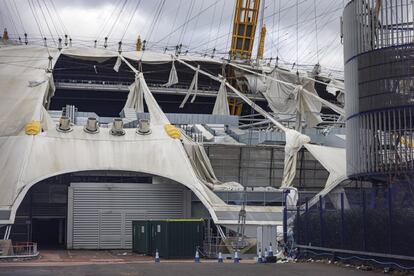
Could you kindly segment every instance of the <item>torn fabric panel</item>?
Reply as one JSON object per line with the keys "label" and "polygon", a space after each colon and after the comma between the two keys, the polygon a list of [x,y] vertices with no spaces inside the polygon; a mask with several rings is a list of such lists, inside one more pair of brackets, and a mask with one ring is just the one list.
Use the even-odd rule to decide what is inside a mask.
{"label": "torn fabric panel", "polygon": [[140,89],[142,89],[144,98],[150,115],[151,124],[156,125],[163,125],[170,124],[170,123],[164,112],[163,112],[153,96],[150,90],[147,85],[144,77],[142,73],[138,73],[138,76],[136,76],[136,80],[138,80],[140,85]]}
{"label": "torn fabric panel", "polygon": [[[320,195],[323,197],[329,194],[336,189],[341,187],[339,185],[344,181],[348,179],[346,172],[346,148],[339,148],[316,145],[308,144],[304,146],[312,155],[315,159],[319,161],[324,168],[330,173],[324,188],[308,202],[309,208],[316,204],[319,200]],[[346,208],[346,202],[345,205]]]}
{"label": "torn fabric panel", "polygon": [[326,88],[326,91],[331,94],[335,96],[340,103],[344,104],[345,102],[345,98],[344,91],[345,89],[344,82],[334,79],[332,79],[328,84]]}
{"label": "torn fabric panel", "polygon": [[[309,127],[313,127],[322,121],[320,114],[322,106],[320,101],[304,92],[303,89],[308,91],[318,97],[318,95],[314,87],[314,81],[309,79],[303,74],[296,75],[298,74],[276,68],[269,76],[273,78],[288,83],[284,83],[273,81],[266,81],[266,92],[263,93],[269,104],[269,106],[275,113],[290,114],[295,114],[299,112],[305,120],[308,126]],[[291,87],[296,84],[296,88]],[[291,83],[292,85],[286,84]]]}
{"label": "torn fabric panel", "polygon": [[230,115],[229,105],[228,101],[226,83],[225,85],[225,80],[222,80],[217,96],[215,104],[213,110],[213,115]]}
{"label": "torn fabric panel", "polygon": [[124,108],[132,108],[138,113],[143,113],[144,111],[144,97],[143,93],[142,88],[139,81],[136,80],[134,83],[129,86],[129,92],[127,100],[125,105]]}
{"label": "torn fabric panel", "polygon": [[285,133],[286,137],[285,153],[284,170],[281,188],[291,187],[293,179],[295,178],[296,172],[297,155],[298,151],[302,148],[302,146],[310,142],[310,138],[309,137],[291,129],[287,129]]}
{"label": "torn fabric panel", "polygon": [[[191,103],[193,103],[196,97],[198,90],[198,71],[200,67],[200,65],[198,65],[198,66],[192,81],[184,99],[183,100],[180,106],[180,108],[183,108],[188,100],[191,94],[193,93],[193,99],[192,97]],[[193,92],[194,90],[194,94]]]}
{"label": "torn fabric panel", "polygon": [[122,60],[120,56],[118,56],[118,57],[115,64],[113,68],[115,70],[113,71],[119,72],[120,67],[122,63]]}
{"label": "torn fabric panel", "polygon": [[169,87],[173,85],[178,83],[178,77],[177,72],[175,67],[175,63],[173,60],[171,70],[170,72],[169,79],[167,83],[162,86],[166,87]]}
{"label": "torn fabric panel", "polygon": [[182,141],[183,145],[194,171],[196,174],[198,179],[211,189],[215,191],[240,191],[245,190],[241,184],[234,182],[226,182],[224,183],[218,180],[215,174],[208,156],[204,149],[203,145],[200,144],[193,141],[183,133],[183,137]]}

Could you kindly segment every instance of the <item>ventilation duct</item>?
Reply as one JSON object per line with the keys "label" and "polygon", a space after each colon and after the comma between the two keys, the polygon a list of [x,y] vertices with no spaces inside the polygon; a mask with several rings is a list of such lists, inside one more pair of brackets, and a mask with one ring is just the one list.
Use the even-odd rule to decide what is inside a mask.
{"label": "ventilation duct", "polygon": [[117,136],[121,136],[125,135],[125,130],[123,128],[123,120],[120,118],[114,118],[113,121],[111,131],[110,131],[112,135]]}
{"label": "ventilation duct", "polygon": [[57,131],[62,132],[71,132],[73,130],[71,126],[71,122],[70,118],[66,116],[61,116],[59,120],[59,124],[57,126]]}
{"label": "ventilation duct", "polygon": [[96,118],[90,117],[89,117],[87,121],[85,128],[84,126],[84,131],[91,134],[94,134],[99,132],[99,124]]}
{"label": "ventilation duct", "polygon": [[138,127],[137,129],[137,133],[143,135],[147,135],[151,133],[150,125],[150,121],[146,119],[142,119],[140,120],[139,121]]}

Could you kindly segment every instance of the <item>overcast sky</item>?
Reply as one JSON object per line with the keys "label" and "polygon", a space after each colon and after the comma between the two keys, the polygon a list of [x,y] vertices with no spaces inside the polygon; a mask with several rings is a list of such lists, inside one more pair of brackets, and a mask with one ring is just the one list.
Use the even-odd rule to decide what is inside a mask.
{"label": "overcast sky", "polygon": [[[63,35],[64,25],[75,44],[92,47],[96,38],[102,46],[104,36],[109,36],[109,43],[114,46],[122,39],[125,47],[132,46],[138,35],[150,42],[149,47],[155,50],[162,50],[168,45],[173,46],[181,43],[192,52],[212,54],[213,47],[219,53],[227,53],[230,43],[230,30],[232,22],[235,0],[52,0],[64,24],[61,23],[50,0],[0,0],[0,23],[2,27],[7,27],[12,37],[17,35],[23,37],[24,32],[29,33],[29,40],[39,40],[40,35],[39,24],[42,31],[50,40],[51,34],[56,38]],[[343,70],[342,49],[339,31],[339,22],[345,0],[298,0],[298,10],[294,0],[265,0],[264,21],[267,27],[266,50],[265,56],[269,58],[278,56],[287,63],[294,63],[297,59],[299,64],[314,64],[318,61],[326,68]],[[37,23],[30,7],[29,1],[36,15]],[[314,2],[317,2],[315,23]]]}

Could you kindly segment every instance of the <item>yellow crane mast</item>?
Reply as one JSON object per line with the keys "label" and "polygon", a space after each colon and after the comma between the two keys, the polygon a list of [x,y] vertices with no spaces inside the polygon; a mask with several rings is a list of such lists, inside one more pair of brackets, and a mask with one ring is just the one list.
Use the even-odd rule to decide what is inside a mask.
{"label": "yellow crane mast", "polygon": [[230,53],[231,59],[249,59],[251,58],[258,19],[260,3],[260,0],[236,0],[236,8],[234,16],[232,39]]}

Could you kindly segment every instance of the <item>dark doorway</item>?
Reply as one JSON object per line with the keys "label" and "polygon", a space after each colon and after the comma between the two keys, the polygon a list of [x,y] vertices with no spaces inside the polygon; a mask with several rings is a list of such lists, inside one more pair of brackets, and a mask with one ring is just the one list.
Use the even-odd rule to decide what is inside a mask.
{"label": "dark doorway", "polygon": [[63,248],[65,243],[65,219],[61,218],[34,218],[32,221],[32,241],[37,243],[39,249],[48,249]]}

